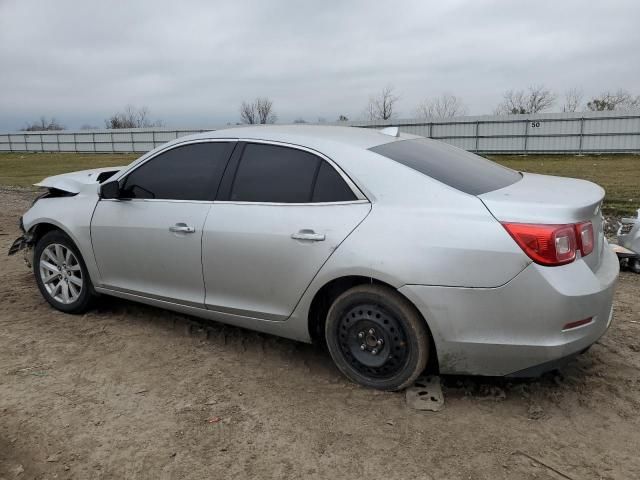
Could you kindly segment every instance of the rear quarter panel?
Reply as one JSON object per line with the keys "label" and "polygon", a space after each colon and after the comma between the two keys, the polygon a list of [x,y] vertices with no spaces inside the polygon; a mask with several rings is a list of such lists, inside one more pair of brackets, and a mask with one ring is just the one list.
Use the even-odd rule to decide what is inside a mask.
{"label": "rear quarter panel", "polygon": [[329,281],[344,276],[355,275],[369,277],[382,281],[396,288],[409,284],[441,286],[489,288],[504,285],[532,262],[477,197],[460,192],[409,168],[368,151],[354,152],[346,162],[338,162],[362,189],[372,202],[372,212],[342,244],[318,273],[303,296],[292,317],[306,322],[308,309],[316,292]]}

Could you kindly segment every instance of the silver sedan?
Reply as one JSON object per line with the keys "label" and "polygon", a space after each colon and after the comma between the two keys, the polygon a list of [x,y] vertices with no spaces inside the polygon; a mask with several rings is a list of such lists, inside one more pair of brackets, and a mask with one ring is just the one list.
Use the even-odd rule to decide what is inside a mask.
{"label": "silver sedan", "polygon": [[50,177],[38,185],[49,188],[21,219],[24,235],[15,242],[9,253],[24,249],[42,295],[53,307],[68,313],[84,312],[98,294],[115,296],[297,340],[325,342],[338,368],[355,383],[392,391],[408,386],[427,368],[449,374],[536,375],[584,351],[604,333],[611,322],[613,293],[619,264],[603,236],[601,208],[604,189],[587,181],[516,172],[452,146],[396,131],[320,126],[264,126],[227,129],[180,138],[149,152],[127,167],[87,171]]}

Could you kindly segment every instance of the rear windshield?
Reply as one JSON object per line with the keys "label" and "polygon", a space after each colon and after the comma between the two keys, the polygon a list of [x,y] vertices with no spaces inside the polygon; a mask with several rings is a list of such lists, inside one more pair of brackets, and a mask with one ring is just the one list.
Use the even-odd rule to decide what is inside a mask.
{"label": "rear windshield", "polygon": [[511,185],[521,179],[521,174],[479,156],[443,143],[425,139],[413,139],[387,143],[371,148],[370,150],[400,163],[443,183],[461,191],[473,195],[479,195]]}

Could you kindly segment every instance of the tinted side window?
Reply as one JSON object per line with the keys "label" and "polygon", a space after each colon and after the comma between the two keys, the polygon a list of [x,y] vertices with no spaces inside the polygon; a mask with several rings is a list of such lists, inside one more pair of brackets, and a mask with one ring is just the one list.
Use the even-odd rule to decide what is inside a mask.
{"label": "tinted side window", "polygon": [[306,203],[311,201],[313,186],[319,164],[320,158],[304,151],[280,146],[261,144],[247,144],[245,148],[237,170],[231,191],[230,200],[235,201],[262,202],[295,203]]}
{"label": "tinted side window", "polygon": [[189,200],[213,200],[226,165],[227,160],[235,144],[231,142],[206,142],[181,146],[162,153],[144,164],[127,176],[122,186],[126,198],[143,198]]}
{"label": "tinted side window", "polygon": [[432,178],[463,192],[473,195],[479,195],[508,186],[518,181],[523,177],[517,172],[497,164],[479,156],[440,142],[436,142],[425,139],[414,139],[386,143],[370,149],[370,150],[416,170]]}
{"label": "tinted side window", "polygon": [[322,161],[315,185],[312,198],[312,202],[327,202],[348,201],[357,200],[352,191],[336,170],[326,161]]}

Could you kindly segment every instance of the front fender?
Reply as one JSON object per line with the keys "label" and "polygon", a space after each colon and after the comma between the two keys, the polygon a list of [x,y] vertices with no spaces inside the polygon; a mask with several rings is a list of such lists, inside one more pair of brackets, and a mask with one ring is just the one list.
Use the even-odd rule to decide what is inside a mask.
{"label": "front fender", "polygon": [[23,225],[27,233],[33,233],[40,225],[47,224],[52,225],[67,234],[77,247],[84,261],[93,284],[100,285],[100,274],[93,253],[90,232],[90,223],[92,215],[98,200],[97,193],[86,195],[81,194],[74,196],[44,198],[37,201],[23,216]]}

